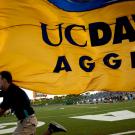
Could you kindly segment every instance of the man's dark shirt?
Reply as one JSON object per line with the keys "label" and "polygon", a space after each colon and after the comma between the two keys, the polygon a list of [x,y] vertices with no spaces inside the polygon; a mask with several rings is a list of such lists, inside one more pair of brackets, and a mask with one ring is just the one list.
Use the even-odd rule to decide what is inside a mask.
{"label": "man's dark shirt", "polygon": [[30,101],[27,95],[24,91],[14,84],[11,84],[7,90],[8,91],[4,91],[3,94],[3,101],[0,106],[2,109],[6,110],[10,108],[13,110],[16,116],[19,120],[21,120],[29,116],[30,115],[34,114],[34,111],[30,104]]}

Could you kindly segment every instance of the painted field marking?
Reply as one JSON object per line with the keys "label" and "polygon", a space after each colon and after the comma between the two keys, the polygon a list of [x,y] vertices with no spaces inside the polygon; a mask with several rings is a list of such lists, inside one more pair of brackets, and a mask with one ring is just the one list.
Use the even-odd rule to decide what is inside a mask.
{"label": "painted field marking", "polygon": [[125,135],[135,133],[135,129],[134,131],[130,131],[118,133],[110,134],[111,135]]}
{"label": "painted field marking", "polygon": [[69,117],[71,118],[82,119],[91,120],[106,121],[117,121],[122,120],[135,118],[135,113],[127,110],[121,110],[123,111],[118,111],[101,114],[93,115],[85,115],[81,116]]}
{"label": "painted field marking", "polygon": [[[17,123],[15,122],[12,122],[8,123],[0,123],[0,134],[1,134],[4,135],[2,134],[12,133],[16,128]],[[38,123],[37,127],[39,127],[45,124],[45,122],[38,121]],[[8,126],[13,126],[10,128],[5,128]]]}
{"label": "painted field marking", "polygon": [[[95,110],[91,112],[90,111],[83,113],[72,113],[68,114],[60,115],[62,117],[69,117],[73,116],[82,115],[91,114],[89,113],[94,114],[99,113],[103,113],[107,111],[114,111],[114,109],[107,109],[103,110],[97,110],[99,111]],[[39,119],[40,118],[52,118],[59,117],[55,115],[46,116],[40,115]],[[130,106],[126,107],[118,108],[116,109],[119,110],[126,109],[135,108],[135,106],[132,106],[128,107]],[[79,107],[78,106],[78,108],[79,108]]]}

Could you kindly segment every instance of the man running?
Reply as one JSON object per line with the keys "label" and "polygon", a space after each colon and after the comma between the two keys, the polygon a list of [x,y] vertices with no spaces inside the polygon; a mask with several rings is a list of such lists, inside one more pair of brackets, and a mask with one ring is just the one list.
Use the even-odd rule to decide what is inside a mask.
{"label": "man running", "polygon": [[[10,72],[6,71],[2,71],[1,73],[0,71],[0,89],[2,90],[0,94],[3,98],[3,101],[0,106],[0,116],[3,115],[6,110],[11,109],[13,110],[18,120],[17,128],[15,130],[13,134],[14,135],[35,135],[36,131],[37,121],[37,117],[36,119],[35,113],[32,107],[31,106],[30,101],[27,95],[23,90],[13,83],[12,82],[12,76]],[[66,132],[67,130],[61,125],[57,123],[50,123],[47,131],[44,132],[43,135],[51,135],[52,133],[59,132]]]}

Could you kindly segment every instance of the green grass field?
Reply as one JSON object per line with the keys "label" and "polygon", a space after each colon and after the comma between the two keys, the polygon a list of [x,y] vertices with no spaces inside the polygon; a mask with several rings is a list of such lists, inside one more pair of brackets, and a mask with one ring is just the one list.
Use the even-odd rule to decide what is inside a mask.
{"label": "green grass field", "polygon": [[[76,105],[68,105],[64,106],[60,105],[53,106],[39,107],[34,108],[38,119],[38,121],[42,121],[46,123],[45,125],[38,128],[37,129],[37,135],[42,135],[42,133],[46,128],[47,130],[47,126],[50,121],[55,121],[62,124],[63,125],[68,129],[68,132],[66,133],[58,133],[55,135],[59,134],[60,135],[108,135],[116,133],[131,131],[135,131],[135,119],[131,119],[118,121],[111,122],[103,121],[90,120],[78,119],[68,118],[70,117],[84,115],[93,115],[100,114],[117,111],[124,110],[128,110],[134,112],[135,112],[135,100],[133,101],[123,102],[119,103],[101,104],[96,104]],[[17,119],[13,116],[8,116],[6,117],[1,117],[0,119],[0,123],[7,122],[15,122],[16,120]],[[135,133],[133,133],[129,135],[135,135]],[[10,135],[8,134],[3,134],[6,135]]]}

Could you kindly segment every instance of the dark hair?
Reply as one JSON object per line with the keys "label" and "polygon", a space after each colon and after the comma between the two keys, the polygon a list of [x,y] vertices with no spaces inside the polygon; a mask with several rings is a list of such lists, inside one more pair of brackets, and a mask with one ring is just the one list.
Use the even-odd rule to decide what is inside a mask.
{"label": "dark hair", "polygon": [[11,83],[12,81],[12,76],[10,72],[8,71],[2,71],[1,73],[0,71],[0,75],[3,76],[1,77],[6,79],[8,83]]}

